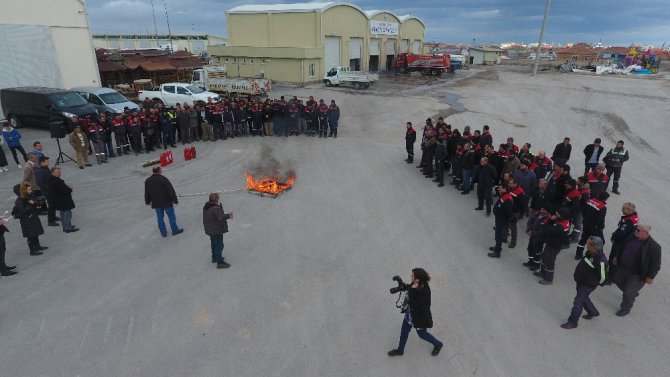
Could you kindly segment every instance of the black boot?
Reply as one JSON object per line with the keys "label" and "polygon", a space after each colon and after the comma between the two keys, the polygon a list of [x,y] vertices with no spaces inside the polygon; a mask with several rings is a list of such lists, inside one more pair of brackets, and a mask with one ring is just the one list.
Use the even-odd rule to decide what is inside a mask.
{"label": "black boot", "polygon": [[43,255],[43,253],[37,250],[36,245],[36,244],[29,240],[28,239],[28,244],[31,256],[36,256]]}

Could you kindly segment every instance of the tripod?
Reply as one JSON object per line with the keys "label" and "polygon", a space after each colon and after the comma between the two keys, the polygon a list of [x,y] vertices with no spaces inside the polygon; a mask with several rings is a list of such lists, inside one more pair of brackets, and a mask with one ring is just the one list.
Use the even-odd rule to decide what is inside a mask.
{"label": "tripod", "polygon": [[57,142],[58,150],[58,157],[56,161],[56,166],[60,164],[60,163],[64,163],[70,161],[74,162],[75,160],[68,155],[62,151],[60,143],[60,138],[56,138]]}

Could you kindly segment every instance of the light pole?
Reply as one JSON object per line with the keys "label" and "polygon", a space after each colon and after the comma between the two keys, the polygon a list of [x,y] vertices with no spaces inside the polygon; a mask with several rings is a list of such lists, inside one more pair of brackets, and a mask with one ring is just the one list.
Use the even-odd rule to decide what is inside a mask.
{"label": "light pole", "polygon": [[536,76],[539,63],[540,56],[542,43],[543,43],[543,39],[546,23],[551,2],[551,0],[547,0],[543,21],[540,34],[538,45],[536,50],[536,54],[533,71],[532,76]]}

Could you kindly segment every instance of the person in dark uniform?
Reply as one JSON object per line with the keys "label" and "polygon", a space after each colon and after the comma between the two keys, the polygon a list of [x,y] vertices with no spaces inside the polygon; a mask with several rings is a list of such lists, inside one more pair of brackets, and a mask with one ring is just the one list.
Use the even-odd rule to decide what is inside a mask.
{"label": "person in dark uniform", "polygon": [[318,128],[319,126],[318,133],[320,138],[327,137],[328,127],[328,106],[325,104],[323,99],[321,99],[318,106],[316,111],[317,115],[318,123]]}
{"label": "person in dark uniform", "polygon": [[411,276],[411,284],[407,291],[408,301],[402,325],[398,347],[388,352],[388,356],[403,356],[405,345],[412,327],[415,328],[419,337],[433,345],[432,356],[437,356],[444,345],[426,330],[433,327],[432,314],[430,310],[431,304],[431,291],[429,286],[430,276],[423,268],[413,268]]}
{"label": "person in dark uniform", "polygon": [[568,243],[568,234],[570,227],[570,211],[566,208],[561,208],[551,217],[551,221],[544,225],[538,234],[539,240],[545,244],[542,258],[541,269],[532,274],[542,278],[539,283],[543,285],[549,285],[553,284],[556,257],[561,250],[563,245]]}
{"label": "person in dark uniform", "polygon": [[[414,144],[416,140],[416,132],[412,126],[412,122],[407,122],[406,125],[407,130],[406,131],[405,142],[406,140],[406,149],[408,156],[405,161],[410,164],[413,163],[414,153]],[[311,127],[311,123],[308,119],[308,127]]]}
{"label": "person in dark uniform", "polygon": [[306,129],[305,134],[312,137],[316,136],[317,130],[317,120],[316,111],[317,107],[315,102],[308,101],[305,106],[304,111],[304,115],[306,126],[305,124]]}
{"label": "person in dark uniform", "polygon": [[470,193],[471,187],[471,180],[473,169],[477,164],[478,160],[476,156],[475,152],[471,143],[466,143],[463,147],[463,153],[460,159],[461,175],[462,179],[461,188],[461,194],[466,195]]}
{"label": "person in dark uniform", "polygon": [[424,147],[424,152],[425,164],[423,168],[423,173],[426,178],[433,178],[433,161],[435,150],[437,144],[437,140],[434,130],[429,130],[427,136],[426,143]]}
{"label": "person in dark uniform", "polygon": [[490,217],[492,204],[492,193],[491,191],[497,178],[497,173],[495,167],[489,163],[489,159],[483,156],[480,160],[480,164],[474,168],[473,175],[473,184],[477,182],[477,192],[478,206],[475,210],[484,210],[484,203],[486,203],[486,215]]}
{"label": "person in dark uniform", "polygon": [[6,245],[4,233],[9,231],[6,226],[6,222],[4,218],[0,217],[0,276],[7,277],[12,276],[18,274],[14,270],[17,266],[7,266],[5,258],[6,249]]}
{"label": "person in dark uniform", "polygon": [[573,303],[573,307],[567,322],[560,326],[565,329],[572,329],[577,327],[579,317],[584,309],[588,313],[581,318],[589,320],[600,315],[599,311],[593,304],[589,297],[594,290],[606,280],[606,274],[607,259],[602,251],[603,247],[603,242],[602,238],[595,236],[591,236],[586,244],[588,253],[577,265],[573,276],[576,283],[576,289],[577,293]]}
{"label": "person in dark uniform", "polygon": [[435,149],[435,153],[434,157],[436,165],[436,177],[433,181],[438,183],[438,187],[444,187],[444,174],[446,162],[447,154],[447,140],[446,135],[444,131],[440,130]]}
{"label": "person in dark uniform", "polygon": [[513,210],[513,199],[506,186],[504,184],[498,187],[498,191],[499,197],[493,209],[493,213],[495,217],[495,246],[488,249],[493,252],[487,254],[490,258],[500,258],[502,246],[502,242],[507,229],[508,224],[510,220],[514,215]]}
{"label": "person in dark uniform", "polygon": [[624,140],[619,140],[616,145],[616,147],[610,150],[603,159],[607,170],[607,175],[612,178],[613,184],[612,192],[615,194],[620,194],[619,189],[619,181],[622,169],[624,162],[628,161],[629,157],[628,151],[624,147]]}
{"label": "person in dark uniform", "polygon": [[299,133],[300,115],[300,111],[295,101],[292,101],[287,111],[288,115],[288,134],[297,136]]}
{"label": "person in dark uniform", "polygon": [[[525,215],[525,204],[526,202],[525,197],[526,195],[523,189],[514,178],[513,178],[508,181],[509,192],[513,200],[513,215],[510,219],[508,225],[508,229],[511,238],[508,247],[512,248],[516,247],[517,239],[517,222]],[[503,242],[504,244],[507,237],[505,235]]]}
{"label": "person in dark uniform", "polygon": [[540,269],[544,245],[543,240],[540,236],[540,232],[543,226],[550,221],[550,202],[544,201],[539,203],[535,204],[538,208],[530,217],[526,225],[526,232],[529,236],[529,240],[527,248],[528,256],[528,261],[522,264],[527,267],[532,271],[537,271]]}
{"label": "person in dark uniform", "polygon": [[339,125],[340,109],[338,105],[336,104],[334,100],[331,100],[331,103],[328,109],[328,121],[330,129],[329,137],[337,138],[338,126]]}
{"label": "person in dark uniform", "polygon": [[608,184],[609,178],[605,172],[606,169],[604,164],[598,164],[594,170],[594,171],[587,173],[586,177],[588,181],[590,191],[592,196],[597,197],[601,192],[605,192]]}
{"label": "person in dark uniform", "polygon": [[623,242],[623,246],[619,248],[613,262],[617,267],[611,278],[623,293],[623,297],[620,309],[615,315],[622,317],[629,314],[638,295],[640,290],[647,284],[652,285],[661,267],[661,247],[650,235],[651,226],[639,224],[635,228],[634,233],[626,238]]}
{"label": "person in dark uniform", "polygon": [[596,236],[604,240],[603,232],[605,225],[605,220],[607,211],[606,202],[609,197],[608,192],[602,192],[595,198],[591,198],[587,200],[586,205],[582,207],[582,214],[583,230],[576,249],[575,259],[578,260],[583,257],[583,251],[587,241],[592,236]]}
{"label": "person in dark uniform", "polygon": [[[630,202],[625,202],[622,207],[622,215],[618,223],[617,228],[612,234],[611,239],[612,245],[609,257],[609,266],[610,276],[614,275],[617,267],[613,262],[613,260],[616,255],[621,253],[621,249],[629,235],[633,234],[635,228],[640,222],[638,214],[637,215],[635,204]],[[612,283],[610,279],[605,283],[609,285]]]}
{"label": "person in dark uniform", "polygon": [[604,149],[601,145],[601,138],[596,138],[592,144],[587,145],[583,151],[585,158],[585,170],[584,175],[586,175],[590,172],[595,170],[598,164],[601,155]]}

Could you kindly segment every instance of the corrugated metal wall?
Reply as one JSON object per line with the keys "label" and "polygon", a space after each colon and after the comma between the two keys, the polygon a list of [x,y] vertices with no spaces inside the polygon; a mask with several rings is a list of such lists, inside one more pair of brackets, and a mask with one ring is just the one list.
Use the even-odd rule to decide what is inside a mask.
{"label": "corrugated metal wall", "polygon": [[0,25],[0,88],[23,86],[40,86],[62,88],[63,82],[49,26],[15,25]]}

